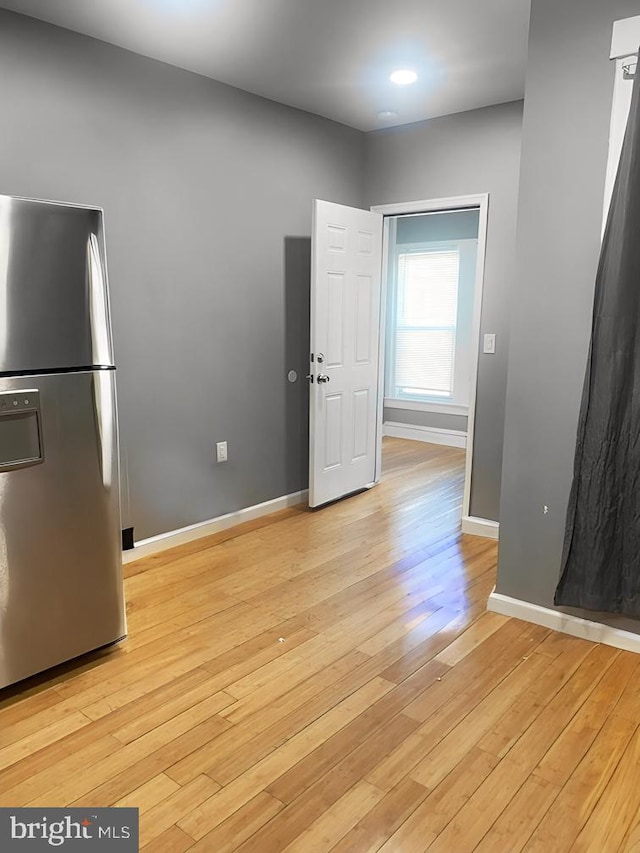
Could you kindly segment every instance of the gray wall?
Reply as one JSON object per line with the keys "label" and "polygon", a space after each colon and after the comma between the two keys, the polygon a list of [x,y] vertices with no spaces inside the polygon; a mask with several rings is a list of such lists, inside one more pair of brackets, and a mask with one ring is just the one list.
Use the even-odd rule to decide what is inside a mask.
{"label": "gray wall", "polygon": [[[401,127],[366,134],[366,206],[388,203],[489,192],[490,196],[488,232],[481,333],[494,332],[497,336],[496,355],[480,355],[474,446],[474,471],[472,482],[470,511],[472,515],[495,520],[499,519],[500,488],[509,327],[509,296],[514,276],[515,254],[515,232],[522,119],[522,102],[513,102]],[[425,413],[422,423],[434,425]]]}
{"label": "gray wall", "polygon": [[445,241],[467,239],[477,239],[479,227],[479,211],[476,209],[452,212],[421,215],[403,215],[395,218],[397,223],[396,244]]}
{"label": "gray wall", "polygon": [[[361,207],[363,199],[363,134],[38,21],[0,11],[0,81],[2,110],[0,140],[0,192],[99,205],[105,208],[122,439],[129,476],[130,509],[125,507],[125,523],[135,524],[137,539],[192,523],[306,487],[307,479],[306,434],[306,383],[287,384],[286,370],[307,373],[309,252],[312,198],[318,197]],[[229,441],[229,463],[215,465],[215,441]]]}
{"label": "gray wall", "polygon": [[559,572],[566,508],[571,483],[577,421],[588,346],[596,268],[598,260],[614,70],[608,58],[613,20],[640,14],[639,0],[533,0],[525,104],[517,247],[517,272],[513,290],[502,492],[498,592],[546,606],[551,606]]}
{"label": "gray wall", "polygon": [[467,428],[467,417],[463,415],[457,415],[445,414],[434,412],[426,412],[385,406],[383,412],[383,418],[384,422],[398,423],[406,425],[424,426],[432,428],[452,430],[466,432]]}

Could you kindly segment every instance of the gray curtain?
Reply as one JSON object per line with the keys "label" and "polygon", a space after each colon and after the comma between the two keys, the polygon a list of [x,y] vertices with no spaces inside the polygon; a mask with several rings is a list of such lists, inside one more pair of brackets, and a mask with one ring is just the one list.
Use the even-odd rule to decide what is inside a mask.
{"label": "gray curtain", "polygon": [[640,618],[640,110],[640,66],[634,84],[631,110],[600,257],[595,289],[591,342],[579,418],[573,480],[567,514],[561,578],[555,594],[555,604],[623,614]]}

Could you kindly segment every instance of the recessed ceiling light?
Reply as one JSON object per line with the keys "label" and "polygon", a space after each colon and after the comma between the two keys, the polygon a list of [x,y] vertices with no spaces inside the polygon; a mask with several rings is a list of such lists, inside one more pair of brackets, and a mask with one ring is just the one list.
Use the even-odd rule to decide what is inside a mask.
{"label": "recessed ceiling light", "polygon": [[399,118],[399,114],[397,112],[389,110],[384,110],[379,112],[378,113],[378,119],[382,121],[391,121]]}
{"label": "recessed ceiling light", "polygon": [[417,79],[417,72],[407,69],[401,69],[393,72],[390,76],[391,81],[398,85],[408,85],[414,83]]}

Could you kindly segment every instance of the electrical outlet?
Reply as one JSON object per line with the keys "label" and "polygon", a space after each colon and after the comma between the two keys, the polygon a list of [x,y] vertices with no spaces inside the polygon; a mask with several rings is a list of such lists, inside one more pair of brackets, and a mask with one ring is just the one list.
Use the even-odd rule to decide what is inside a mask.
{"label": "electrical outlet", "polygon": [[217,442],[216,447],[217,462],[226,462],[228,458],[228,453],[227,444],[226,440],[221,442]]}

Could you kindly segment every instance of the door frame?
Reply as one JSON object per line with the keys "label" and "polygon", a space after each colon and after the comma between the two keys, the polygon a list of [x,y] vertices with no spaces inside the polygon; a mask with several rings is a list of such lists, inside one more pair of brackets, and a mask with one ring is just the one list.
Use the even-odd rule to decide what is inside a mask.
{"label": "door frame", "polygon": [[609,56],[610,60],[615,61],[615,73],[610,124],[607,167],[606,173],[603,212],[602,233],[603,238],[620,158],[625,131],[630,110],[634,76],[638,73],[638,44],[640,44],[640,15],[615,21],[613,25],[611,47]]}
{"label": "door frame", "polygon": [[377,437],[375,482],[379,482],[382,471],[382,437],[384,400],[387,282],[388,248],[388,217],[398,215],[449,211],[467,208],[479,208],[478,244],[472,327],[471,385],[467,421],[466,455],[462,515],[463,522],[470,517],[471,484],[473,469],[473,454],[478,372],[479,363],[482,302],[484,284],[489,202],[489,193],[477,194],[370,206],[371,211],[383,214],[383,237],[378,378],[378,418],[376,428]]}

